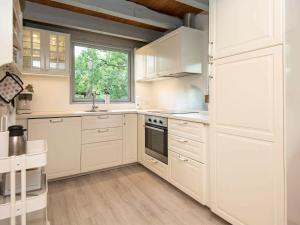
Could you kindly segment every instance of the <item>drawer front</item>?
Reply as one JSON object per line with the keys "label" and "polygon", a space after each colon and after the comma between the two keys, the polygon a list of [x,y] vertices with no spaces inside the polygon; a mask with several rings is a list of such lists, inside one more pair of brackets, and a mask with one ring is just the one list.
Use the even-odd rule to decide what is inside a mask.
{"label": "drawer front", "polygon": [[199,123],[185,121],[179,120],[169,119],[168,121],[168,125],[169,133],[180,137],[191,139],[197,141],[204,142],[205,140],[205,135],[204,133],[205,129],[203,124]]}
{"label": "drawer front", "polygon": [[169,134],[168,137],[168,146],[169,150],[173,151],[182,155],[186,157],[188,157],[194,160],[202,163],[206,163],[205,147],[205,143],[199,142]]}
{"label": "drawer front", "polygon": [[206,166],[203,164],[182,156],[179,154],[169,151],[169,182],[175,186],[201,203],[206,205]]}
{"label": "drawer front", "polygon": [[100,169],[116,166],[122,164],[122,142],[123,141],[120,140],[116,141],[111,141],[99,143],[90,144],[84,145],[82,146],[81,167],[81,172],[87,172]]}
{"label": "drawer front", "polygon": [[123,128],[121,127],[117,127],[113,128],[102,128],[91,130],[86,130],[82,131],[82,144],[94,143],[99,142],[109,141],[116,140],[121,140],[123,135]]}
{"label": "drawer front", "polygon": [[86,116],[82,118],[82,128],[83,130],[92,129],[102,128],[113,127],[119,127],[123,125],[123,116],[121,115],[101,115],[97,116]]}
{"label": "drawer front", "polygon": [[167,180],[168,176],[168,171],[167,173],[168,168],[169,167],[165,164],[146,154],[145,153],[144,158],[143,165],[153,172],[160,176],[161,177]]}

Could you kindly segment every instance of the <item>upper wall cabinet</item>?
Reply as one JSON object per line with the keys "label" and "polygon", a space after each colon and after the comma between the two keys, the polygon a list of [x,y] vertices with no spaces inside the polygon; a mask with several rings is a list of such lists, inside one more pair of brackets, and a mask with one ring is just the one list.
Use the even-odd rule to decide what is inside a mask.
{"label": "upper wall cabinet", "polygon": [[178,76],[192,74],[202,74],[202,56],[205,51],[203,48],[204,45],[203,40],[203,33],[202,31],[186,27],[181,27],[176,30],[153,42],[141,48],[136,51],[136,69],[135,73],[138,80],[146,80],[159,77],[172,76]]}
{"label": "upper wall cabinet", "polygon": [[68,75],[70,70],[69,69],[69,64],[70,56],[69,58],[70,44],[70,35],[66,34],[49,31],[38,29],[30,28],[26,27],[23,31],[23,72],[30,74],[41,74],[64,75]]}
{"label": "upper wall cabinet", "polygon": [[283,23],[283,12],[282,10],[283,0],[242,0],[244,1],[234,0],[221,1],[215,0],[210,0],[210,42],[211,44],[210,53],[213,58],[220,58],[249,51],[271,46],[282,43],[283,39],[282,29]]}

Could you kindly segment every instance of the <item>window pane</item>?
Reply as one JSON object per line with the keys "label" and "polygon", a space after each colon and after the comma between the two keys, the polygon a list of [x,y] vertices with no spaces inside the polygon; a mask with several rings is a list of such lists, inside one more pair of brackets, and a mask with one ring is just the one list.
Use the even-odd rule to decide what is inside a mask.
{"label": "window pane", "polygon": [[73,50],[75,59],[74,66],[74,93],[73,99],[84,101],[91,100],[91,93],[96,92],[97,96],[97,100],[104,100],[104,91],[105,89],[109,90],[111,100],[114,101],[118,100],[125,101],[129,101],[129,89],[128,85],[129,69],[128,67],[129,53],[124,51],[95,48],[79,46],[75,45]]}

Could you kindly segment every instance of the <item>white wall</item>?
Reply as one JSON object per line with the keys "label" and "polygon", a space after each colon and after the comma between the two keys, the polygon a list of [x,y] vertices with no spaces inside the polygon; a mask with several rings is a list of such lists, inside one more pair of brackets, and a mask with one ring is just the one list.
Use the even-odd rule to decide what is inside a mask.
{"label": "white wall", "polygon": [[[70,77],[61,77],[41,76],[37,76],[33,75],[33,76],[24,75],[23,80],[25,84],[32,84],[34,88],[34,92],[32,104],[32,111],[40,112],[43,111],[65,111],[82,110],[91,109],[91,103],[85,104],[70,104]],[[117,103],[115,104],[106,105],[102,104],[98,104],[99,108],[108,109],[134,108],[135,108],[135,104],[125,104]]]}
{"label": "white wall", "polygon": [[[208,67],[208,55],[205,51],[203,61],[203,74],[199,75],[189,76],[153,82],[153,84],[148,84],[152,90],[152,100],[150,105],[154,108],[173,109],[184,109],[203,110],[207,110],[207,104],[204,103],[204,97],[208,92],[208,83],[207,79]],[[205,31],[204,40],[199,40],[199,44],[205,45],[203,49],[208,49],[208,15],[204,15],[198,14],[196,18],[195,24],[197,29]]]}
{"label": "white wall", "polygon": [[285,69],[286,73],[285,75],[286,79],[286,113],[285,111],[286,119],[286,145],[287,159],[286,157],[287,165],[287,207],[288,225],[300,225],[300,148],[300,124],[299,120],[300,110],[300,104],[299,100],[300,94],[300,90],[299,86],[300,82],[300,66],[299,62],[300,56],[300,28],[299,24],[300,18],[300,0],[286,0],[286,43],[285,47],[286,63]]}

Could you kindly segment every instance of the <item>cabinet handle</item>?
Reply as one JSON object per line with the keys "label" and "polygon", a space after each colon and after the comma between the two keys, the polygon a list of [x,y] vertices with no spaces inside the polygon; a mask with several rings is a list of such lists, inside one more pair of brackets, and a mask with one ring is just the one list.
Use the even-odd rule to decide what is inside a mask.
{"label": "cabinet handle", "polygon": [[109,118],[109,115],[102,115],[104,116],[99,116],[96,118],[101,119],[105,119]]}
{"label": "cabinet handle", "polygon": [[183,157],[180,155],[178,155],[178,159],[181,161],[186,162],[188,162],[188,159]]}
{"label": "cabinet handle", "polygon": [[183,143],[188,143],[188,140],[181,139],[177,139],[178,142]]}
{"label": "cabinet handle", "polygon": [[98,131],[97,129],[98,133],[102,133],[109,132],[109,129],[98,129]]}
{"label": "cabinet handle", "polygon": [[211,75],[208,76],[209,79],[213,79],[215,77]]}
{"label": "cabinet handle", "polygon": [[152,159],[150,159],[150,162],[154,163],[158,163],[156,160]]}
{"label": "cabinet handle", "polygon": [[63,121],[62,117],[61,119],[50,119],[50,123],[59,123],[63,122]]}

